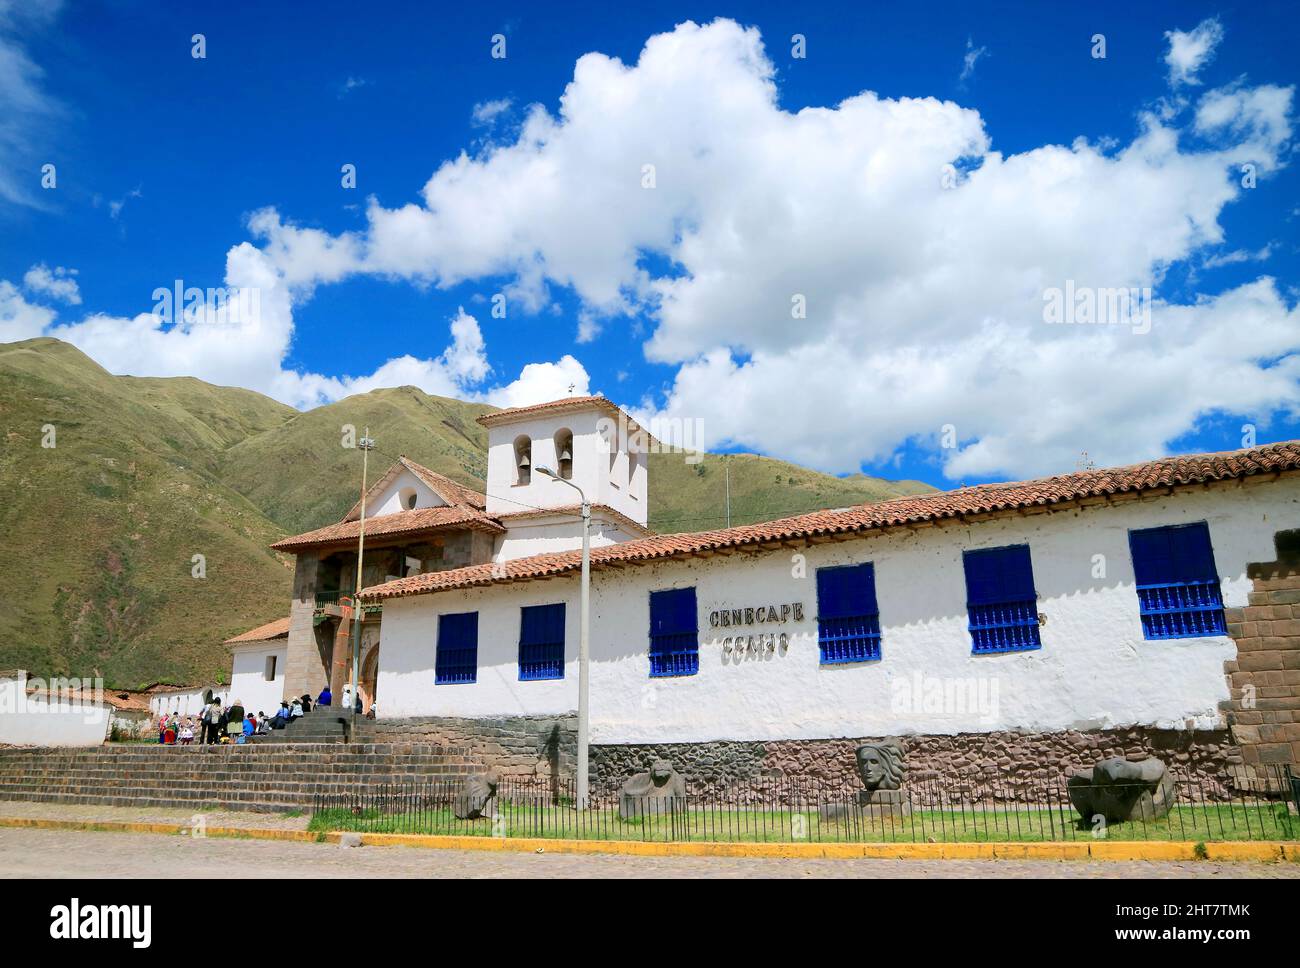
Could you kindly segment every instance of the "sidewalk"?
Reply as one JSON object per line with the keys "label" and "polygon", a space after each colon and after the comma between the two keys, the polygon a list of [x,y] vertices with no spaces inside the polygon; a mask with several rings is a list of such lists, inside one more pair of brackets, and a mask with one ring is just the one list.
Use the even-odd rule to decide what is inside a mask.
{"label": "sidewalk", "polygon": [[196,816],[202,816],[207,826],[265,830],[306,830],[310,817],[306,812],[296,817],[288,814],[218,810],[197,810],[180,808],[115,807],[111,806],[0,800],[0,819],[50,820],[63,822],[176,824],[191,825]]}

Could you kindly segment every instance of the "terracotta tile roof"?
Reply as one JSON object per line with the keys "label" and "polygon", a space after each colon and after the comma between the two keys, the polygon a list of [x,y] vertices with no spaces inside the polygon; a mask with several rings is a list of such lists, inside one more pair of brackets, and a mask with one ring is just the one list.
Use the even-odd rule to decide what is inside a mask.
{"label": "terracotta tile roof", "polygon": [[290,619],[285,617],[269,622],[226,640],[224,644],[234,644],[267,640],[287,636],[289,631]]}
{"label": "terracotta tile roof", "polygon": [[[516,512],[498,513],[494,518],[507,526],[514,522],[535,518],[542,518],[554,515],[564,515],[580,519],[582,505],[574,504],[548,509],[535,509]],[[612,507],[602,504],[592,504],[592,515],[601,515],[619,524],[622,528],[642,536],[650,536],[654,534],[652,530]]]}
{"label": "terracotta tile roof", "polygon": [[602,395],[574,396],[532,405],[501,410],[483,414],[476,419],[479,424],[488,428],[507,424],[541,415],[553,415],[596,408],[617,419],[624,419],[630,432],[641,431],[648,434],[631,415]]}
{"label": "terracotta tile roof", "polygon": [[473,507],[481,510],[486,507],[486,496],[422,465],[403,456],[399,460],[427,485],[451,504]]}
{"label": "terracotta tile roof", "polygon": [[104,689],[102,694],[83,690],[52,690],[29,686],[26,690],[27,697],[55,704],[66,704],[77,705],[102,703],[118,710],[150,712],[149,695],[138,691]]}
{"label": "terracotta tile roof", "polygon": [[[662,535],[591,549],[592,567],[650,561],[769,542],[873,531],[951,518],[980,517],[1017,509],[1050,506],[1083,499],[1300,470],[1300,441],[1291,441],[1247,450],[1166,458],[1119,468],[1090,470],[1030,481],[982,485],[945,492],[903,497],[883,502],[805,514],[770,522],[697,533]],[[414,576],[363,589],[362,597],[374,600],[510,581],[544,578],[576,571],[580,566],[581,553],[573,550]]]}
{"label": "terracotta tile roof", "polygon": [[[493,533],[501,533],[506,529],[494,519],[477,509],[458,507],[435,507],[410,510],[367,519],[365,525],[367,539],[427,530],[467,528]],[[302,534],[282,539],[270,546],[273,550],[292,551],[325,545],[356,543],[359,536],[360,521],[345,521]]]}

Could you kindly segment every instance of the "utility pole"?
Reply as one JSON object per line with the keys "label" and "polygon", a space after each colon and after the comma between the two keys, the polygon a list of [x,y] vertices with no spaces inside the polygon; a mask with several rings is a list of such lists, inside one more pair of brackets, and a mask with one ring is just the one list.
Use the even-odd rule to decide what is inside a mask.
{"label": "utility pole", "polygon": [[[356,579],[354,589],[354,607],[352,649],[353,656],[351,700],[348,712],[355,720],[355,711],[359,696],[359,677],[362,623],[362,609],[359,597],[362,587],[368,464],[368,452],[376,447],[374,440],[370,437],[367,425],[359,445],[363,452],[363,471],[360,501],[360,523]],[[351,735],[355,736],[355,729]]]}
{"label": "utility pole", "polygon": [[723,455],[725,486],[725,513],[726,527],[730,529],[731,525],[730,484],[730,455]]}

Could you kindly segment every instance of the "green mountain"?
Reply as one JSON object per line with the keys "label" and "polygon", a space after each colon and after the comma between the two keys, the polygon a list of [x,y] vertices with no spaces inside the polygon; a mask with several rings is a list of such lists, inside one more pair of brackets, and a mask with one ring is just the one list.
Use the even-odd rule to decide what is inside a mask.
{"label": "green mountain", "polygon": [[[371,456],[372,481],[401,453],[470,486],[481,488],[486,462],[486,432],[474,419],[491,407],[426,394],[412,387],[377,390],[302,413],[252,391],[213,386],[191,378],[136,378],[111,375],[75,348],[52,338],[0,345],[0,422],[6,437],[0,456],[0,527],[0,668],[25,667],[36,675],[102,675],[110,686],[133,687],[155,680],[185,681],[229,675],[222,639],[285,613],[290,589],[292,561],[267,550],[275,539],[337,521],[358,497],[359,451],[342,446],[349,427],[358,438],[367,426],[379,444]],[[680,453],[651,455],[650,526],[664,532],[713,529],[725,525],[729,476],[731,523],[737,524],[931,490],[918,482],[892,482],[859,475],[838,479],[770,458],[739,454],[688,463]]]}
{"label": "green mountain", "polygon": [[[35,674],[102,675],[112,685],[131,687],[156,679],[181,681],[229,670],[220,641],[250,625],[249,616],[273,616],[283,609],[291,585],[288,567],[265,549],[283,532],[253,504],[221,481],[218,472],[223,451],[248,435],[262,434],[289,419],[295,411],[258,394],[214,387],[192,379],[161,380],[114,377],[74,348],[50,338],[0,346],[0,423],[6,436],[0,457],[0,529],[0,667],[26,667]],[[192,577],[198,554],[206,576]]]}
{"label": "green mountain", "polygon": [[465,484],[481,490],[486,471],[487,432],[474,419],[493,408],[430,395],[410,386],[372,391],[303,413],[291,410],[291,416],[272,429],[245,438],[224,452],[222,478],[259,508],[288,534],[299,533],[339,520],[359,498],[361,473],[359,449],[343,447],[345,428],[350,427],[358,441],[368,426],[377,446],[370,456],[370,481],[374,481],[401,454]]}

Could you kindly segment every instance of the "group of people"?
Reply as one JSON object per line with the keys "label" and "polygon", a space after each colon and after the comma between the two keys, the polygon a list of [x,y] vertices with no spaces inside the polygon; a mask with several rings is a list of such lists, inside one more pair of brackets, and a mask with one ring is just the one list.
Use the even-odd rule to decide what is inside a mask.
{"label": "group of people", "polygon": [[281,701],[280,708],[266,725],[266,730],[277,729],[282,729],[295,719],[299,718],[312,709],[312,700],[309,694],[304,695],[290,701]]}
{"label": "group of people", "polygon": [[[220,698],[214,697],[203,709],[197,718],[187,716],[182,718],[177,711],[161,717],[158,724],[159,736],[158,743],[168,745],[192,745],[196,739],[202,744],[245,743],[253,736],[265,734],[285,727],[311,710],[314,702],[308,693],[288,701],[281,701],[279,710],[271,717],[261,710],[255,715],[245,710],[241,701],[236,699],[229,705],[225,705]],[[328,706],[332,705],[332,695],[327,685],[315,701],[315,705]],[[356,710],[360,711],[359,699]]]}
{"label": "group of people", "polygon": [[191,745],[197,740],[204,745],[221,743],[244,742],[246,737],[258,731],[259,717],[245,711],[241,701],[237,699],[227,706],[218,698],[214,698],[203,709],[197,717],[181,717],[178,712],[163,715],[159,721],[159,743],[167,745]]}
{"label": "group of people", "polygon": [[[312,708],[313,701],[308,693],[291,701],[282,701],[279,709],[270,717],[263,711],[255,713],[246,711],[241,701],[236,699],[229,705],[225,705],[220,698],[215,698],[204,707],[198,717],[181,717],[177,711],[161,717],[158,723],[158,743],[168,745],[191,745],[197,740],[202,744],[246,743],[253,735],[262,735],[285,727],[293,720],[302,716]],[[327,688],[322,695],[326,706],[331,702]]]}

